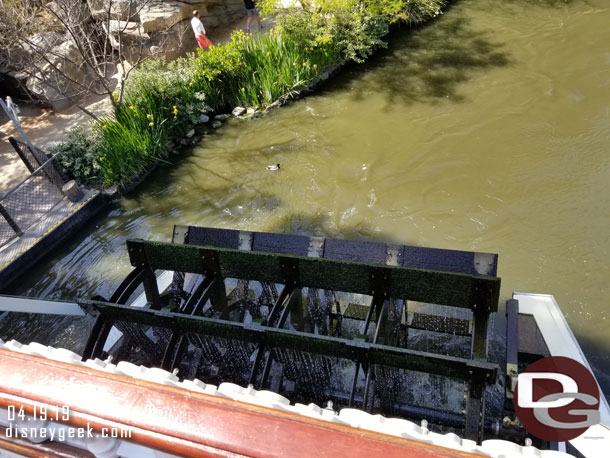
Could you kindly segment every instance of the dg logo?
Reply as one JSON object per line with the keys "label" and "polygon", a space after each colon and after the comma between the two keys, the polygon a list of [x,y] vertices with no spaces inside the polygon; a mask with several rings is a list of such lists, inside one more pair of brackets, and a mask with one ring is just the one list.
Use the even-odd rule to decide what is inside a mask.
{"label": "dg logo", "polygon": [[568,441],[581,435],[591,426],[600,423],[599,405],[600,401],[599,388],[594,377],[588,369],[580,363],[568,357],[548,357],[537,361],[529,366],[523,373],[519,374],[514,397],[514,405],[516,413],[521,423],[528,432],[539,439],[555,442]]}

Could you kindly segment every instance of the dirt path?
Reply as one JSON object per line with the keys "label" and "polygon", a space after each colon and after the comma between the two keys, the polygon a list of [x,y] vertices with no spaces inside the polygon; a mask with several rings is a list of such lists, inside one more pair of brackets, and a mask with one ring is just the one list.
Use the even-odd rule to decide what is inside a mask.
{"label": "dirt path", "polygon": [[[38,107],[21,106],[20,120],[22,127],[34,145],[44,150],[48,150],[52,145],[64,139],[70,129],[77,126],[87,126],[91,118],[75,106],[58,112],[48,109],[42,109]],[[30,174],[8,141],[9,135],[21,140],[20,134],[2,111],[0,115],[0,192],[4,191],[17,184]],[[234,30],[245,30],[247,18],[244,13],[244,17],[230,26],[209,36],[213,43],[224,43],[230,40],[231,35]],[[105,97],[92,97],[84,104],[87,109],[99,116],[110,115],[112,111],[110,101]],[[276,24],[274,18],[264,18],[263,23],[266,27],[259,32],[266,32]],[[259,33],[254,19],[252,25],[252,33]]]}

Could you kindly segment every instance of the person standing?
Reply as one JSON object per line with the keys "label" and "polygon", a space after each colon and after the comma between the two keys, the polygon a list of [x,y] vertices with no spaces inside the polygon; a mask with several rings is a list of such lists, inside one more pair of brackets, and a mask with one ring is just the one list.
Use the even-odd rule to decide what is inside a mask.
{"label": "person standing", "polygon": [[244,0],[244,4],[248,15],[246,30],[248,33],[250,30],[250,25],[253,17],[256,17],[257,22],[260,30],[265,26],[261,23],[261,19],[255,4],[257,0]]}
{"label": "person standing", "polygon": [[205,48],[211,45],[211,41],[207,38],[205,29],[200,19],[200,14],[197,10],[193,10],[193,17],[191,23],[195,36],[197,42],[200,48]]}

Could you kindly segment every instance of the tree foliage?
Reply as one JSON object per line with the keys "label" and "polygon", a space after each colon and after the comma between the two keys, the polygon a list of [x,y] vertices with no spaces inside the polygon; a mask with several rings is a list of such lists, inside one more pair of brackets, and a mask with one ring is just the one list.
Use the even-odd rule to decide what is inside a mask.
{"label": "tree foliage", "polygon": [[375,48],[386,46],[382,39],[388,32],[391,24],[398,21],[417,23],[439,14],[446,0],[300,0],[300,6],[290,10],[289,14],[283,14],[282,4],[281,0],[260,0],[261,9],[265,15],[280,13],[279,23],[282,31],[287,34],[302,37],[320,44],[337,43],[343,50],[344,58],[361,62],[367,58]]}

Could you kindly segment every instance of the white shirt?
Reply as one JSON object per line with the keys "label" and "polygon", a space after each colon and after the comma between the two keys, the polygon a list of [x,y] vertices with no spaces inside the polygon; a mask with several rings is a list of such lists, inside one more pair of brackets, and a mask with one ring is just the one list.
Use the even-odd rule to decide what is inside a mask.
{"label": "white shirt", "polygon": [[195,17],[193,17],[191,21],[191,24],[196,37],[197,36],[198,36],[206,33],[203,25],[199,18]]}

